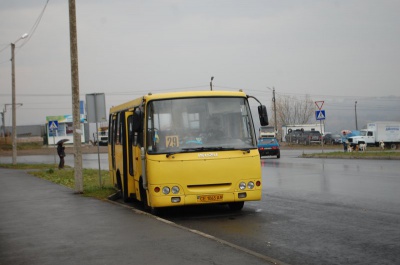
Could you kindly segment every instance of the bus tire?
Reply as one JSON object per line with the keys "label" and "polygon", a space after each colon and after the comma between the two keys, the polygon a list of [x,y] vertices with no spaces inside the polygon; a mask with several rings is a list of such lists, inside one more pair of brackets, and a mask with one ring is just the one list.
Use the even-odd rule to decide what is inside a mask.
{"label": "bus tire", "polygon": [[157,216],[161,215],[161,208],[157,207],[149,207],[149,211],[152,215],[156,215]]}
{"label": "bus tire", "polygon": [[231,211],[238,211],[242,210],[242,209],[244,205],[244,201],[240,201],[242,202],[236,202],[228,203],[228,207],[229,207]]}

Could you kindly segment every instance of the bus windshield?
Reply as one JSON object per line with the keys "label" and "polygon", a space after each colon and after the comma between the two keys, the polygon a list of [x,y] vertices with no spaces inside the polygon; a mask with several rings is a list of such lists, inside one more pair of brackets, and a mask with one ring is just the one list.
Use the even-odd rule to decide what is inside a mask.
{"label": "bus windshield", "polygon": [[148,103],[146,115],[147,125],[146,140],[147,152],[150,154],[165,154],[183,152],[191,152],[221,150],[236,150],[234,149],[247,150],[253,148],[257,148],[249,106],[246,98],[228,97],[209,97],[205,98],[186,98],[158,100],[153,100]]}

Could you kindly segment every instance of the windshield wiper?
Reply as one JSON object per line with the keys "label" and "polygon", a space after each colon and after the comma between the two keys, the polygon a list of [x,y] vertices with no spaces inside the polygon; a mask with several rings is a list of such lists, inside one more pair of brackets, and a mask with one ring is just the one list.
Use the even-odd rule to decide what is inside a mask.
{"label": "windshield wiper", "polygon": [[213,147],[196,147],[186,148],[182,148],[183,151],[188,151],[186,152],[195,151],[214,151],[229,150],[233,150],[236,148],[230,147],[226,147],[217,146]]}
{"label": "windshield wiper", "polygon": [[214,147],[198,147],[182,148],[181,151],[174,152],[170,152],[166,154],[166,156],[167,158],[178,153],[188,153],[192,152],[211,151],[221,151],[234,150],[238,150],[243,151],[249,153],[251,149],[247,148],[242,148],[240,149],[232,147],[228,147],[216,146]]}
{"label": "windshield wiper", "polygon": [[177,153],[173,152],[169,152],[171,153],[167,153],[166,156],[168,158],[173,155]]}

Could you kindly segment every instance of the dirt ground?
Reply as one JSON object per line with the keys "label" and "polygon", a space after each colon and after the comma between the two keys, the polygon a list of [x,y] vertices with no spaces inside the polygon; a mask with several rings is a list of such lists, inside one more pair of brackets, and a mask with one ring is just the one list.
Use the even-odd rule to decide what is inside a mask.
{"label": "dirt ground", "polygon": [[[56,151],[56,147],[49,146],[43,146],[42,148],[25,150],[17,150],[17,154],[18,156],[31,155],[52,155],[57,152]],[[98,152],[98,148],[97,146],[89,145],[82,145],[81,152],[82,150],[82,154],[89,154],[96,153]],[[12,156],[12,150],[0,150],[0,156]],[[66,154],[73,154],[74,150],[72,144],[71,146],[67,145],[65,149]],[[100,146],[99,149],[100,149],[100,153],[107,153],[108,151],[108,147],[106,146]]]}

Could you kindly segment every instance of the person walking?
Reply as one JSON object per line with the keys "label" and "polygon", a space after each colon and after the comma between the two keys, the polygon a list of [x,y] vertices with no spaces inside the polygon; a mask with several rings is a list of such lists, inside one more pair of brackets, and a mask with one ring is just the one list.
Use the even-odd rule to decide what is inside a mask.
{"label": "person walking", "polygon": [[64,163],[65,151],[65,147],[63,146],[63,142],[59,142],[57,145],[57,151],[58,155],[60,158],[60,160],[58,168],[60,169],[64,168]]}

